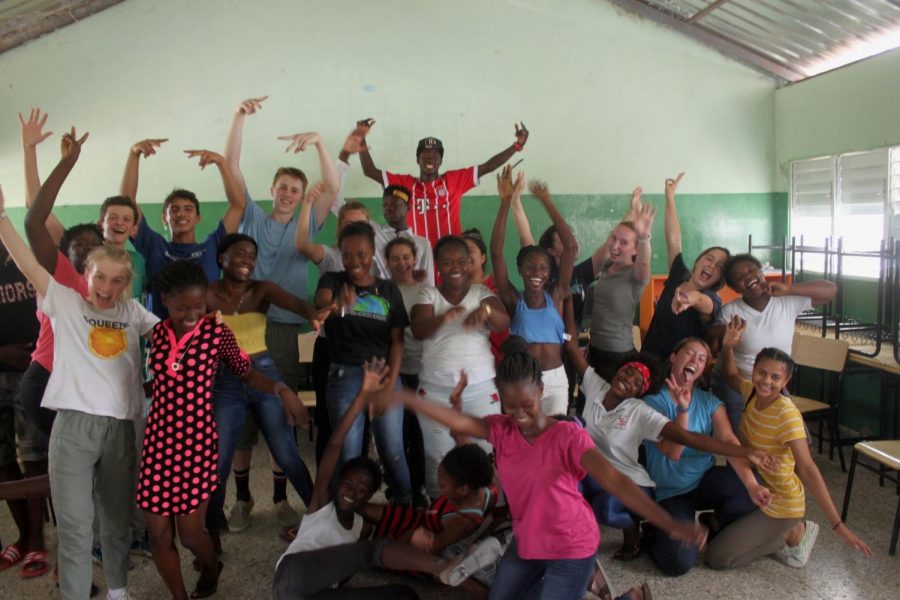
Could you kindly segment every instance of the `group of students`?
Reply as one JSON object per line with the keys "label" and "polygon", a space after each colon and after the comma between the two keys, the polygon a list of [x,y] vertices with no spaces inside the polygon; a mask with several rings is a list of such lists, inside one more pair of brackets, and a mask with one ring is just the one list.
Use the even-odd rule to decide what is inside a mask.
{"label": "group of students", "polygon": [[[196,240],[201,205],[193,193],[177,188],[162,203],[169,240],[150,228],[137,202],[140,159],[155,155],[167,140],[144,139],[129,150],[119,195],[104,200],[98,222],[63,230],[52,214],[53,202],[88,138],[71,131],[62,136],[62,158],[41,185],[34,148],[49,136],[40,110],[21,118],[27,186],[26,246],[0,204],[0,237],[17,269],[4,262],[4,286],[18,275],[23,290],[16,311],[37,304],[40,336],[15,327],[0,353],[4,374],[0,474],[6,482],[24,477],[16,461],[16,437],[28,479],[0,485],[22,535],[0,553],[0,571],[21,563],[22,577],[44,574],[50,565],[41,532],[39,497],[52,490],[59,534],[57,572],[63,598],[91,596],[91,553],[102,561],[110,600],[125,598],[129,549],[149,552],[173,598],[188,598],[174,537],[194,554],[199,577],[190,598],[215,594],[223,565],[220,531],[245,529],[254,500],[249,493],[249,453],[261,429],[272,457],[274,500],[289,546],[275,568],[276,598],[415,598],[409,586],[339,587],[350,575],[372,566],[427,575],[490,598],[513,598],[529,593],[548,598],[613,597],[598,557],[599,523],[624,530],[616,559],[632,560],[644,550],[665,574],[687,573],[707,540],[706,563],[713,568],[735,568],[769,554],[794,568],[806,565],[819,528],[805,516],[804,488],[810,489],[838,536],[868,556],[870,548],[842,523],[809,451],[801,415],[783,393],[792,373],[791,338],[796,315],[835,296],[831,283],[767,284],[758,260],[717,246],[703,251],[690,269],[682,254],[675,195],[682,175],[666,181],[664,217],[669,273],[640,353],[634,347],[631,322],[649,276],[654,210],[635,189],[627,213],[590,257],[576,265],[579,245],[543,181],[526,185],[553,222],[536,244],[522,203],[526,178],[505,165],[529,140],[524,124],[515,125],[515,142],[478,166],[442,172],[442,141],[424,137],[416,148],[419,176],[394,174],[376,167],[365,140],[375,121],[359,120],[334,162],[316,132],[282,136],[293,152],[317,150],[322,182],[311,186],[304,172],[288,166],[275,172],[269,215],[251,197],[240,167],[244,121],[264,108],[265,97],[244,100],[235,110],[222,155],[201,149],[186,152],[221,175],[229,207],[212,235]],[[311,368],[318,409],[315,483],[297,451],[292,428],[310,419],[296,392],[301,383],[297,339],[310,326],[318,331]],[[500,205],[489,243],[460,224],[461,196],[502,166],[497,182]],[[366,205],[342,197],[354,153],[365,175],[381,184],[384,225],[371,220]],[[503,250],[510,212],[521,244],[516,260],[522,290],[512,283]],[[285,494],[288,480],[307,507],[299,526]],[[335,245],[316,240],[330,211],[338,216]],[[234,469],[237,501],[225,520],[225,484]],[[305,301],[309,261],[320,270],[315,298]],[[724,306],[716,292],[725,282],[742,297]],[[585,312],[590,319],[587,353],[578,346]],[[649,598],[646,584],[625,591],[624,598]],[[387,504],[372,504],[384,472]],[[702,386],[716,351],[712,393]],[[374,436],[378,463],[367,456],[369,431]],[[98,515],[99,545],[85,515]],[[714,455],[728,456],[728,466],[716,466]],[[38,339],[29,363],[27,343]]]}

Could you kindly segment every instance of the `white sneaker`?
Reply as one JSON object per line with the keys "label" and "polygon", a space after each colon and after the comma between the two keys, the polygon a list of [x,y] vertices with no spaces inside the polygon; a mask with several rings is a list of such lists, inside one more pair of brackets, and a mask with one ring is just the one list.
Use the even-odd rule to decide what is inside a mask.
{"label": "white sneaker", "polygon": [[467,553],[454,560],[439,575],[440,580],[447,585],[455,587],[459,585],[479,570],[496,562],[503,555],[503,547],[498,539],[491,536],[472,546]]}
{"label": "white sneaker", "polygon": [[254,505],[254,501],[251,497],[251,501],[236,501],[229,514],[227,520],[228,529],[232,533],[238,533],[247,529],[250,524],[250,514]]}
{"label": "white sneaker", "polygon": [[798,545],[794,547],[785,545],[783,549],[773,555],[776,559],[790,567],[797,568],[804,568],[808,562],[819,531],[819,526],[814,522],[807,520],[805,532],[803,537]]}
{"label": "white sneaker", "polygon": [[299,521],[299,516],[286,499],[279,501],[276,505],[277,521],[280,527],[285,528],[292,528],[297,526]]}

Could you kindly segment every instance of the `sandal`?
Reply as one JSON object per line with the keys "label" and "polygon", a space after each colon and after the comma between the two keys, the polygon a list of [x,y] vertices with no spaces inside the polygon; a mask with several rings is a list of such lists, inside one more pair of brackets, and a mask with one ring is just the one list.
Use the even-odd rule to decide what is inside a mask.
{"label": "sandal", "polygon": [[588,585],[588,591],[602,600],[613,600],[613,593],[609,578],[598,557],[595,560],[595,569]]}
{"label": "sandal", "polygon": [[282,528],[279,533],[278,538],[287,543],[291,543],[295,540],[298,533],[298,528],[294,527],[292,528]]}
{"label": "sandal", "polygon": [[623,546],[614,553],[612,557],[615,560],[626,562],[632,561],[638,558],[641,554],[641,548],[639,544],[631,547]]}
{"label": "sandal", "polygon": [[24,557],[22,548],[16,543],[14,543],[6,547],[0,554],[0,571],[10,568],[22,560]]}
{"label": "sandal", "polygon": [[21,577],[26,578],[31,578],[38,577],[47,573],[50,568],[48,551],[43,550],[32,551],[25,555],[23,564],[20,570]]}
{"label": "sandal", "polygon": [[218,560],[217,567],[217,574],[214,580],[204,580],[202,575],[198,580],[194,590],[190,596],[191,599],[196,600],[208,597],[216,593],[219,579],[224,566],[222,562]]}

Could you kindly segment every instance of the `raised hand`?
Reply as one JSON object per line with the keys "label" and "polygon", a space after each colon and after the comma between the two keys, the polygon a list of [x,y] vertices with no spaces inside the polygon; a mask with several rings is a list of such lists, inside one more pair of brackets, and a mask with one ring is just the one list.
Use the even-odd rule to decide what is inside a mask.
{"label": "raised hand", "polygon": [[675,379],[674,375],[669,375],[666,380],[666,384],[671,398],[678,408],[686,409],[689,408],[691,401],[691,396],[692,392],[690,386],[684,385],[685,386],[679,385]]}
{"label": "raised hand", "polygon": [[137,156],[146,158],[152,155],[156,154],[158,148],[169,139],[165,138],[147,138],[149,139],[142,140],[134,144],[131,148],[131,153]]}
{"label": "raised hand", "polygon": [[655,215],[657,211],[655,207],[649,204],[640,204],[632,220],[633,227],[639,239],[646,239],[650,236]]}
{"label": "raised hand", "polygon": [[671,307],[672,312],[676,315],[683,313],[693,305],[688,294],[687,285],[687,282],[677,288],[672,300]]}
{"label": "raised hand", "polygon": [[268,99],[268,95],[260,97],[249,98],[241,102],[236,109],[236,114],[250,115],[254,114],[259,110],[261,110],[263,102]]}
{"label": "raised hand", "polygon": [[34,147],[45,140],[53,134],[53,132],[43,132],[43,127],[48,119],[48,113],[42,113],[41,108],[31,108],[27,121],[24,119],[22,113],[18,113],[21,130],[21,135],[23,146],[30,147]]}
{"label": "raised hand", "polygon": [[520,148],[525,146],[529,136],[529,132],[523,122],[517,123],[519,124],[514,124],[516,141]]}
{"label": "raised hand", "polygon": [[669,178],[665,179],[665,194],[667,198],[673,197],[676,192],[678,185],[685,173],[684,172],[680,172],[675,179]]}
{"label": "raised hand", "polygon": [[528,182],[528,188],[530,193],[545,203],[551,201],[551,195],[547,183],[540,180],[534,179]]}
{"label": "raised hand", "polygon": [[307,189],[307,191],[301,199],[301,202],[312,205],[321,197],[325,190],[324,184],[322,181],[318,181]]}
{"label": "raised hand", "polygon": [[639,210],[643,205],[641,200],[642,196],[642,188],[639,186],[633,190],[630,201],[629,210],[623,220],[633,222],[637,217]]}
{"label": "raised hand", "polygon": [[69,132],[62,135],[61,142],[61,152],[62,158],[76,160],[80,154],[81,147],[87,139],[89,135],[87,132],[79,139],[74,126]]}
{"label": "raised hand", "polygon": [[357,132],[364,137],[365,137],[376,122],[374,118],[367,118],[356,121],[356,128],[355,132]]}
{"label": "raised hand", "polygon": [[460,371],[460,378],[450,395],[449,400],[452,408],[462,413],[462,394],[468,383],[466,370],[462,369]]}
{"label": "raised hand", "polygon": [[286,153],[292,151],[295,153],[303,152],[308,146],[317,145],[322,142],[320,134],[312,132],[278,136],[279,140],[291,141],[285,150]]}
{"label": "raised hand", "polygon": [[735,314],[726,325],[722,343],[723,347],[732,348],[736,347],[740,342],[747,325],[745,320]]}
{"label": "raised hand", "polygon": [[761,450],[753,449],[747,459],[753,464],[763,470],[770,472],[775,472],[779,469],[780,463],[779,459]]}
{"label": "raised hand", "polygon": [[222,155],[212,151],[206,150],[185,150],[184,152],[189,159],[195,158],[199,158],[199,165],[201,169],[205,169],[205,167],[211,164],[219,165],[223,164],[225,160]]}
{"label": "raised hand", "polygon": [[[512,169],[509,165],[505,165],[497,176],[497,188],[501,203],[508,203],[511,201],[515,187],[515,185],[512,179]],[[519,176],[522,177],[522,173],[520,172]]]}

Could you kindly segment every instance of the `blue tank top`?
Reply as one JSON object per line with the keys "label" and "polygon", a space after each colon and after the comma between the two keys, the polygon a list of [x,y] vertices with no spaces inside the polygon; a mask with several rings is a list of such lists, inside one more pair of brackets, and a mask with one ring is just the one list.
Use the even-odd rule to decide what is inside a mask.
{"label": "blue tank top", "polygon": [[522,337],[527,343],[547,343],[560,344],[564,343],[564,325],[561,317],[555,308],[551,295],[545,291],[545,306],[537,309],[530,309],[524,299],[524,293],[519,294],[515,313],[511,321],[510,334]]}

